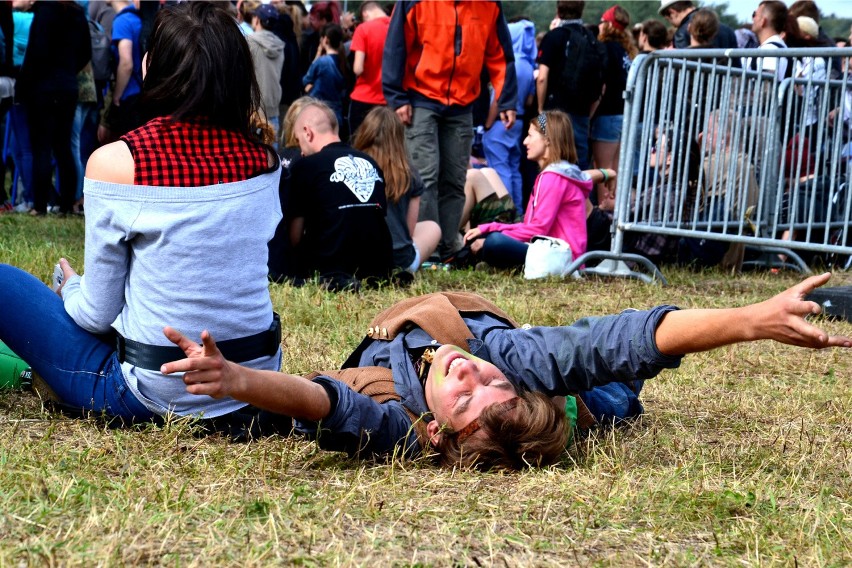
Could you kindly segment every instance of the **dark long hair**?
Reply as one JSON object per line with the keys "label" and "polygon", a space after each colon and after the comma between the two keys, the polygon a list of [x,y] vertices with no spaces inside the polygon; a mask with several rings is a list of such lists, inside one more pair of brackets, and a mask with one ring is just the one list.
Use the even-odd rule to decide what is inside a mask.
{"label": "dark long hair", "polygon": [[164,8],[157,13],[150,41],[146,71],[140,102],[140,111],[146,120],[162,116],[170,116],[176,119],[204,119],[215,125],[255,138],[252,119],[260,107],[260,95],[248,44],[233,18],[215,2],[191,1]]}

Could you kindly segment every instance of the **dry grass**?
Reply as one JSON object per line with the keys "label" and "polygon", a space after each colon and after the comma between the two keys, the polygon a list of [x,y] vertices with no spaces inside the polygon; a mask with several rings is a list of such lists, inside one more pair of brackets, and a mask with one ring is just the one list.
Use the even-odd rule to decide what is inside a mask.
{"label": "dry grass", "polygon": [[[515,474],[490,474],[441,470],[425,462],[355,462],[296,438],[271,438],[243,444],[193,436],[192,426],[179,420],[164,427],[110,430],[97,420],[71,420],[44,411],[32,392],[0,392],[0,566],[45,565],[478,565],[548,565],[683,566],[687,565],[840,566],[852,564],[852,356],[839,350],[814,352],[761,342],[689,357],[680,368],[647,383],[643,396],[648,414],[630,427],[599,432],[573,444],[558,467]],[[492,298],[519,321],[549,325],[569,323],[578,317],[670,302],[684,307],[740,305],[776,293],[798,280],[795,275],[754,274],[732,278],[717,272],[696,273],[666,268],[670,286],[663,288],[620,279],[529,283],[517,277],[471,273],[428,273],[411,288],[333,295],[311,288],[271,287],[272,297],[284,323],[285,368],[296,373],[339,364],[361,337],[371,315],[399,298],[442,289],[471,290]],[[82,223],[78,220],[1,218],[0,261],[18,265],[47,279],[60,252],[82,266]],[[823,322],[833,332],[852,334],[849,323]],[[851,274],[838,274],[832,285],[852,285]]]}

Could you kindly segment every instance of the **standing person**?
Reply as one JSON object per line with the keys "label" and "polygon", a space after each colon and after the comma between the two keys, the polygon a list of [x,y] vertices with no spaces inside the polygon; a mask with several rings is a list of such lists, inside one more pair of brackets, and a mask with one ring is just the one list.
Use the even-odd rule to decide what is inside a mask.
{"label": "standing person", "polygon": [[[33,159],[28,127],[27,112],[28,105],[24,104],[24,100],[15,99],[7,117],[11,131],[8,144],[11,148],[16,173],[23,190],[23,195],[19,204],[15,206],[14,211],[21,213],[27,213],[31,211],[34,203],[33,188]],[[11,76],[15,77],[19,75],[28,43],[33,16],[31,9],[34,4],[34,0],[13,0],[12,4],[13,12],[13,30],[12,69]]]}
{"label": "standing person", "polygon": [[285,43],[271,31],[279,19],[279,10],[268,4],[261,4],[251,15],[251,26],[254,32],[246,37],[251,52],[254,70],[260,90],[263,113],[266,120],[273,130],[277,141],[280,128],[279,117],[279,106],[282,94],[281,81],[281,76],[284,60]]}
{"label": "standing person", "polygon": [[535,95],[535,81],[533,68],[536,54],[535,35],[535,28],[533,23],[526,20],[508,24],[515,58],[515,66],[518,88],[515,124],[509,129],[505,129],[497,121],[497,102],[492,93],[490,108],[485,124],[485,132],[483,136],[483,148],[487,164],[495,170],[506,187],[519,215],[523,213],[521,166],[521,142],[523,134],[523,119],[525,108],[533,103]]}
{"label": "standing person", "polygon": [[159,11],[147,59],[147,74],[139,108],[153,119],[116,142],[97,149],[89,160],[86,175],[86,239],[85,274],[79,277],[64,258],[60,262],[65,277],[57,295],[36,278],[8,264],[0,266],[0,287],[7,302],[0,323],[0,339],[29,362],[64,405],[128,421],[147,421],[171,414],[203,417],[203,425],[241,428],[257,418],[242,401],[188,395],[182,384],[162,376],[161,365],[175,356],[170,343],[162,337],[162,327],[172,320],[194,338],[207,328],[226,343],[231,354],[253,369],[274,371],[280,367],[280,347],[267,282],[267,244],[281,215],[277,193],[280,169],[273,151],[256,140],[251,119],[260,104],[248,46],[232,17],[211,2],[194,1]]}
{"label": "standing person", "polygon": [[[402,0],[397,2],[392,16],[384,51],[382,77],[384,94],[390,108],[396,112],[406,126],[406,147],[425,185],[419,219],[437,221],[443,231],[438,253],[443,260],[449,258],[461,248],[459,229],[464,203],[464,187],[473,134],[472,105],[479,96],[482,71],[487,68],[495,94],[500,119],[505,129],[512,129],[516,115],[517,84],[510,37],[500,1],[428,1]],[[457,22],[454,27],[445,22]]]}
{"label": "standing person", "polygon": [[98,134],[99,142],[104,143],[111,142],[142,124],[137,105],[142,86],[142,54],[141,41],[142,21],[138,7],[139,0],[128,1],[124,0],[112,0],[112,5],[116,13],[112,26],[112,40],[113,58],[116,63],[115,76],[111,98],[102,118]]}
{"label": "standing person", "polygon": [[71,149],[71,136],[78,94],[77,75],[91,59],[91,43],[88,24],[82,8],[74,2],[62,0],[54,2],[38,1],[33,6],[34,15],[30,32],[30,39],[16,85],[16,98],[25,103],[33,158],[33,177],[34,207],[30,214],[43,216],[47,211],[48,199],[52,189],[51,181],[53,170],[51,155],[55,159],[58,172],[59,206],[60,213],[71,213],[76,193],[76,162]]}
{"label": "standing person", "polygon": [[354,137],[353,147],[370,155],[381,169],[384,175],[385,189],[388,205],[387,222],[393,242],[393,262],[396,267],[414,274],[418,270],[423,260],[428,259],[437,247],[441,236],[440,226],[433,221],[418,221],[419,205],[424,186],[417,173],[411,166],[404,148],[404,127],[398,116],[387,107],[378,106],[368,113]]}
{"label": "standing person", "polygon": [[[767,0],[761,2],[753,14],[752,30],[756,35],[760,44],[758,49],[770,51],[781,49],[785,49],[787,45],[781,35],[786,26],[788,11],[786,5],[779,0]],[[779,82],[788,76],[788,59],[784,57],[761,56],[745,59],[745,67],[753,70],[767,72],[774,72]],[[790,74],[793,69],[789,69]]]}
{"label": "standing person", "polygon": [[[624,107],[624,92],[631,63],[638,52],[628,31],[629,15],[622,7],[615,4],[602,15],[598,40],[604,45],[607,51],[607,64],[605,75],[604,93],[592,119],[590,137],[595,168],[616,169],[618,165]],[[596,203],[604,210],[614,209],[615,191],[615,179],[598,186]]]}
{"label": "standing person", "polygon": [[382,57],[389,26],[390,18],[381,7],[377,1],[367,1],[361,7],[361,23],[355,30],[350,49],[353,55],[353,72],[357,79],[353,90],[350,95],[349,118],[350,133],[354,137],[358,128],[366,115],[375,107],[386,103],[382,89]]}
{"label": "standing person", "polygon": [[318,274],[321,283],[332,290],[359,288],[361,279],[371,282],[389,278],[392,271],[392,243],[386,220],[387,204],[383,174],[372,157],[341,142],[335,113],[323,102],[313,101],[304,105],[295,122],[295,131],[303,156],[291,168],[290,198],[287,214],[291,217],[290,238],[294,253],[295,274],[290,275],[298,286]]}
{"label": "standing person", "polygon": [[586,218],[591,209],[588,197],[595,183],[615,176],[615,170],[582,171],[577,164],[577,155],[569,116],[561,111],[546,111],[532,120],[524,142],[528,158],[537,162],[541,170],[536,182],[522,223],[485,223],[469,230],[464,237],[465,242],[470,244],[470,250],[480,259],[492,266],[502,268],[523,266],[530,240],[538,234],[560,238],[569,244],[574,258],[586,253],[587,241]]}
{"label": "standing person", "polygon": [[342,124],[343,104],[345,93],[345,77],[347,73],[348,62],[342,45],[343,35],[341,27],[336,24],[329,24],[322,29],[317,57],[313,62],[302,80],[305,89],[305,93],[316,99],[323,101],[334,111],[339,125]]}
{"label": "standing person", "polygon": [[[673,43],[674,48],[679,49],[689,48],[690,40],[688,26],[690,21],[698,7],[690,0],[662,0],[658,11],[660,15],[676,28]],[[738,44],[735,32],[725,24],[720,24],[719,31],[711,44],[713,48],[737,48]]]}
{"label": "standing person", "polygon": [[607,57],[605,48],[583,24],[582,18],[585,2],[581,1],[559,0],[557,4],[557,16],[554,27],[544,36],[539,47],[537,61],[539,65],[537,79],[538,111],[561,110],[569,114],[573,126],[579,166],[584,169],[590,168],[589,136],[590,118],[594,113],[602,94]]}
{"label": "standing person", "polygon": [[312,3],[307,18],[307,28],[301,34],[299,49],[300,53],[300,76],[304,76],[312,63],[315,59],[319,48],[321,31],[327,24],[340,24],[340,8],[337,0],[323,1]]}

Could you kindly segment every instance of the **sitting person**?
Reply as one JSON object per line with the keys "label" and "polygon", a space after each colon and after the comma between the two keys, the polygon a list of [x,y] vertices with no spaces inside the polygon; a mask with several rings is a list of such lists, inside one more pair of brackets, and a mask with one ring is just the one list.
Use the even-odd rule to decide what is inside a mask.
{"label": "sitting person", "polygon": [[[735,343],[765,339],[811,348],[852,347],[850,337],[830,336],[804,319],[821,311],[819,305],[803,298],[830,279],[829,273],[812,277],[766,301],[737,308],[680,310],[670,305],[646,311],[629,310],[617,315],[583,319],[571,326],[518,328],[506,314],[482,298],[470,293],[441,293],[407,299],[378,315],[371,324],[365,338],[339,371],[315,373],[307,377],[250,369],[225,360],[210,333],[202,332],[200,345],[170,327],[163,330],[166,336],[187,354],[185,359],[165,364],[161,370],[168,375],[182,372],[187,391],[196,395],[237,398],[267,411],[294,417],[296,431],[315,437],[321,448],[365,455],[391,454],[398,450],[409,457],[435,445],[444,464],[452,466],[476,464],[484,468],[519,469],[553,463],[563,454],[570,433],[568,413],[575,415],[580,426],[632,417],[642,412],[638,397],[643,381],[679,364],[684,355]],[[550,397],[569,396],[566,406],[555,406]]]}
{"label": "sitting person", "polygon": [[335,112],[319,100],[304,105],[295,122],[295,134],[304,156],[291,167],[289,204],[287,215],[291,218],[289,233],[294,255],[294,273],[290,275],[297,286],[317,274],[324,285],[333,290],[359,287],[361,278],[371,282],[389,278],[393,268],[391,236],[385,219],[387,211],[384,175],[372,157],[341,142]]}
{"label": "sitting person", "polygon": [[577,157],[570,117],[561,111],[545,111],[532,120],[524,142],[528,159],[538,162],[541,172],[537,178],[522,223],[485,223],[470,229],[465,235],[464,240],[478,259],[498,268],[523,266],[530,239],[538,234],[560,238],[570,245],[574,258],[581,256],[587,249],[586,219],[592,208],[588,197],[595,183],[609,180],[616,173],[612,170],[597,170],[581,171],[576,164]]}
{"label": "sitting person", "polygon": [[367,114],[354,136],[353,147],[371,156],[376,162],[384,174],[385,191],[388,203],[387,223],[393,240],[393,262],[396,267],[414,274],[420,267],[421,263],[435,252],[441,237],[441,230],[436,222],[428,220],[418,222],[420,200],[424,187],[418,173],[411,167],[405,148],[404,125],[396,114],[385,106],[378,106]]}
{"label": "sitting person", "polygon": [[280,336],[267,284],[267,245],[281,216],[277,192],[281,168],[273,150],[259,141],[251,117],[257,114],[259,97],[248,44],[231,16],[214,2],[191,2],[161,9],[156,16],[143,71],[145,78],[138,108],[152,120],[93,153],[86,167],[85,274],[78,276],[65,259],[59,261],[65,277],[57,295],[36,278],[15,267],[0,264],[0,287],[5,303],[0,324],[0,339],[28,362],[60,400],[70,406],[129,421],[148,421],[170,414],[239,421],[247,403],[233,399],[189,396],[181,384],[162,375],[160,365],[175,358],[175,347],[162,337],[161,328],[169,321],[194,334],[210,328],[222,341],[223,352],[256,370],[276,371],[281,365]]}

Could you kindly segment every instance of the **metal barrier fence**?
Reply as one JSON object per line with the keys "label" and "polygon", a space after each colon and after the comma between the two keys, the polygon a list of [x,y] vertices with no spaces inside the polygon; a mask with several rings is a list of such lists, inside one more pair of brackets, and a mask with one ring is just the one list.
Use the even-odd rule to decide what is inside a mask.
{"label": "metal barrier fence", "polygon": [[[852,260],[852,196],[846,176],[852,175],[852,72],[844,65],[841,73],[833,73],[830,58],[852,58],[852,48],[774,50],[770,59],[766,50],[667,50],[639,56],[630,71],[625,95],[625,110],[610,251],[592,251],[574,260],[569,271],[665,281],[656,264],[673,259],[741,268],[746,248],[760,253],[760,258],[747,261],[770,267],[784,266],[806,272],[810,270],[800,254],[820,256],[811,259],[837,269],[848,269]],[[790,74],[766,69],[787,64]],[[596,266],[580,268],[595,260],[603,260]]]}

